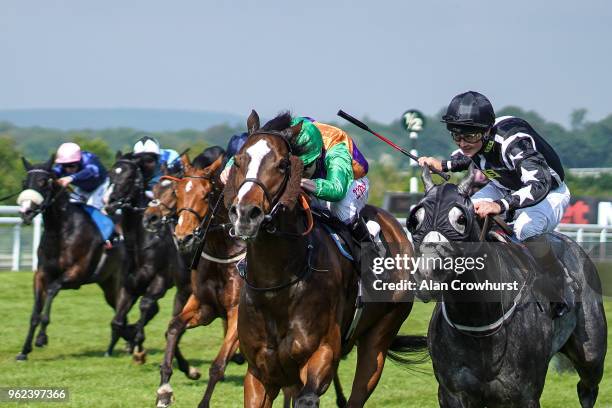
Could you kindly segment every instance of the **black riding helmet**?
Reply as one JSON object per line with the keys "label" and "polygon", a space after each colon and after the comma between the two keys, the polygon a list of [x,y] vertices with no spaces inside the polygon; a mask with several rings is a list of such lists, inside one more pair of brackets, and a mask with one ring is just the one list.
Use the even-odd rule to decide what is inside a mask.
{"label": "black riding helmet", "polygon": [[484,95],[474,91],[469,91],[458,95],[453,98],[448,107],[446,113],[442,118],[442,122],[447,124],[447,128],[450,132],[465,133],[471,133],[484,132],[494,124],[495,120],[495,113],[491,103]]}

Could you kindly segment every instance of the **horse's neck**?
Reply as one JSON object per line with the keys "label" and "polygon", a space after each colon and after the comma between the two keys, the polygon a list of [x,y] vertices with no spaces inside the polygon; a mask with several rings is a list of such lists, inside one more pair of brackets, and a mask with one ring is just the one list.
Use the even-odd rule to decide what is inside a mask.
{"label": "horse's neck", "polygon": [[130,209],[124,209],[121,219],[123,232],[127,241],[131,242],[140,243],[145,230],[142,221],[143,213],[139,211],[134,211]]}
{"label": "horse's neck", "polygon": [[272,221],[276,223],[277,233],[271,234],[264,230],[260,230],[256,239],[247,243],[247,250],[248,278],[250,283],[259,287],[269,287],[283,284],[301,273],[307,262],[307,254],[309,241],[307,237],[295,236],[289,236],[281,233],[299,234],[302,230],[298,225],[304,225],[296,210],[290,212],[288,211],[278,216]]}
{"label": "horse's neck", "polygon": [[68,214],[68,207],[70,204],[68,200],[68,194],[64,191],[54,190],[52,193],[54,198],[52,198],[53,202],[43,211],[43,223],[45,232],[54,233],[59,233],[64,224],[70,221]]}

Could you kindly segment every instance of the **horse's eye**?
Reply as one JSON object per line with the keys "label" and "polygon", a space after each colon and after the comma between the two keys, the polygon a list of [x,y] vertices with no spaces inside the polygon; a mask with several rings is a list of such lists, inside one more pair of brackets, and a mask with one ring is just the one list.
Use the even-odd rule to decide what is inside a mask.
{"label": "horse's eye", "polygon": [[47,180],[45,179],[41,179],[37,181],[37,185],[40,187],[44,187],[47,183]]}
{"label": "horse's eye", "polygon": [[283,173],[288,169],[289,165],[289,163],[287,159],[283,159],[279,162],[278,167],[282,174]]}
{"label": "horse's eye", "polygon": [[425,208],[421,207],[415,211],[411,214],[408,225],[408,228],[411,233],[419,229],[421,226],[423,222],[425,214]]}
{"label": "horse's eye", "polygon": [[464,213],[461,209],[457,207],[453,207],[449,212],[449,221],[451,225],[456,231],[460,233],[464,233],[466,228],[467,219]]}

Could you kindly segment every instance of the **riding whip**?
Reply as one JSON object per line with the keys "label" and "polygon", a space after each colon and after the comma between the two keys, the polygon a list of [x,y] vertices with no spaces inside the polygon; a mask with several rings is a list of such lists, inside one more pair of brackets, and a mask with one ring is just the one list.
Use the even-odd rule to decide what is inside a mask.
{"label": "riding whip", "polygon": [[[341,110],[339,110],[337,115],[348,121],[352,123],[358,127],[372,134],[395,149],[399,151],[405,155],[413,160],[418,161],[419,157],[412,154],[410,152],[399,146],[387,138],[379,134],[371,129],[365,124],[352,116]],[[450,179],[450,175],[432,168],[430,167],[431,171],[441,177],[447,181]]]}

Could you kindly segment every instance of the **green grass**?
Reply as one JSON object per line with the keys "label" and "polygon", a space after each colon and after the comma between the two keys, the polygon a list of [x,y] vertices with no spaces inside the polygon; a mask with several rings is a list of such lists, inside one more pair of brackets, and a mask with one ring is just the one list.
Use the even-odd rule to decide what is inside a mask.
{"label": "green grass", "polygon": [[[142,366],[133,365],[130,356],[120,350],[115,357],[105,358],[103,352],[108,343],[112,310],[104,303],[101,290],[97,286],[89,285],[77,291],[61,291],[53,305],[52,322],[48,329],[49,343],[44,349],[35,348],[26,362],[16,362],[14,358],[21,348],[27,329],[32,303],[31,273],[0,273],[0,311],[2,318],[0,333],[0,386],[65,387],[70,391],[70,402],[65,406],[78,407],[153,407],[159,379],[159,366],[164,345],[164,333],[170,314],[171,292],[162,300],[161,311],[147,328],[146,346],[149,352],[147,363]],[[368,403],[369,407],[437,407],[437,387],[429,361],[418,368],[425,373],[414,373],[388,361],[381,381]],[[175,407],[196,407],[203,393],[209,365],[216,354],[221,341],[222,331],[220,320],[210,326],[191,330],[182,338],[183,354],[203,372],[202,380],[190,381],[176,369],[172,382],[176,398]],[[542,401],[542,407],[558,407],[579,406],[575,389],[577,374],[559,374],[550,369]],[[226,372],[226,380],[217,386],[212,402],[212,407],[238,407],[242,405],[242,380],[246,365],[240,366],[231,363]],[[413,334],[426,332],[432,305],[418,303],[402,330]],[[608,359],[598,401],[599,407],[612,407],[612,362]],[[347,395],[350,390],[356,355],[352,353],[341,365],[340,376]],[[333,386],[324,396],[321,404],[324,408],[334,406]],[[612,316],[612,302],[608,301],[606,305],[607,316]],[[29,406],[25,404],[0,404],[4,406]],[[276,406],[282,406],[282,398],[278,397]],[[58,406],[62,404],[50,403],[43,406]],[[40,402],[30,405],[40,407]],[[131,321],[137,315],[132,312]]]}

